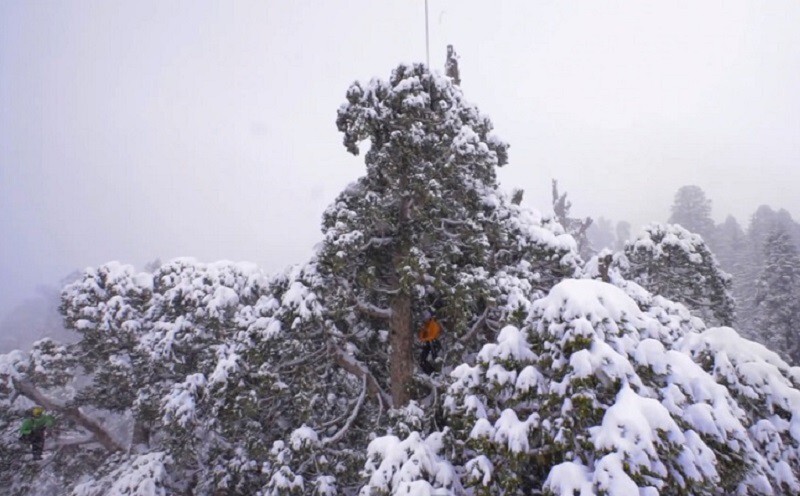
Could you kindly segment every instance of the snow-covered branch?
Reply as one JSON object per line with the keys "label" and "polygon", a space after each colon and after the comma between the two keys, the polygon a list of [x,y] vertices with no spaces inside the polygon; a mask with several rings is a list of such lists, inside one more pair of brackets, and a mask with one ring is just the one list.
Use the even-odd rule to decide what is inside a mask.
{"label": "snow-covered branch", "polygon": [[365,374],[363,378],[362,390],[352,411],[344,426],[332,436],[322,440],[323,445],[327,445],[336,442],[344,436],[356,418],[363,404],[367,391],[367,377]]}
{"label": "snow-covered branch", "polygon": [[311,361],[315,361],[322,357],[323,354],[327,351],[325,347],[318,350],[302,356],[294,360],[278,364],[277,369],[280,370],[290,369],[299,365],[301,365]]}
{"label": "snow-covered branch", "polygon": [[434,226],[433,231],[443,236],[454,242],[459,238],[459,233],[455,232],[449,232],[445,226],[438,227]]}
{"label": "snow-covered branch", "polygon": [[394,239],[390,237],[373,237],[363,245],[360,247],[359,251],[364,251],[372,247],[380,247],[390,243]]}
{"label": "snow-covered branch", "polygon": [[368,316],[380,319],[388,320],[392,318],[392,313],[391,309],[383,308],[377,306],[363,301],[359,299],[356,302],[356,309],[360,312]]}
{"label": "snow-covered branch", "polygon": [[357,361],[352,356],[348,355],[340,348],[333,343],[329,341],[329,352],[334,356],[336,363],[348,372],[360,378],[366,379],[367,388],[367,392],[371,395],[375,396],[382,405],[387,405],[392,406],[392,398],[384,391],[383,391],[375,378],[364,365]]}
{"label": "snow-covered branch", "polygon": [[400,293],[400,289],[398,288],[391,289],[378,286],[377,286],[373,288],[375,292],[387,295],[396,295]]}
{"label": "snow-covered branch", "polygon": [[488,313],[490,309],[486,308],[483,313],[473,325],[467,333],[462,336],[459,340],[459,342],[464,343],[470,340],[481,328],[485,324]]}
{"label": "snow-covered branch", "polygon": [[72,420],[94,435],[98,443],[109,451],[123,451],[123,447],[99,424],[87,416],[76,407],[70,407],[62,404],[46,396],[33,384],[27,380],[20,378],[12,378],[15,389],[32,401],[48,409],[59,413]]}
{"label": "snow-covered branch", "polygon": [[683,299],[690,303],[696,307],[712,307],[713,303],[706,300],[707,301],[700,301],[691,297],[687,295],[682,295]]}
{"label": "snow-covered branch", "polygon": [[466,221],[460,220],[455,220],[444,218],[442,218],[441,221],[442,226],[446,225],[451,226],[462,226],[466,224]]}
{"label": "snow-covered branch", "polygon": [[56,440],[54,444],[57,448],[77,446],[99,442],[95,436],[88,437],[77,439],[60,439]]}

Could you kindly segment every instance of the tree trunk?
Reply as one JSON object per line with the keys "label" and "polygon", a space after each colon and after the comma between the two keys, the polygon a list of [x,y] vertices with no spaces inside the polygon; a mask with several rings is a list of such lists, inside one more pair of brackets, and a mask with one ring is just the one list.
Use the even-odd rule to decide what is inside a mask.
{"label": "tree trunk", "polygon": [[391,393],[394,407],[399,408],[405,406],[410,398],[409,386],[413,377],[414,366],[413,353],[413,331],[411,325],[411,297],[401,291],[391,301],[392,316],[390,322],[390,339],[391,351],[389,359],[391,386]]}
{"label": "tree trunk", "polygon": [[[399,290],[391,299],[390,336],[389,340],[391,348],[389,359],[391,394],[394,408],[402,408],[407,404],[410,398],[410,386],[414,371],[413,348],[413,337],[411,305],[411,298],[401,283],[401,274],[409,252],[408,234],[413,200],[409,197],[404,197],[400,204],[398,234],[399,245],[392,256],[393,268],[391,286]],[[404,181],[400,184],[405,191],[406,186]]]}

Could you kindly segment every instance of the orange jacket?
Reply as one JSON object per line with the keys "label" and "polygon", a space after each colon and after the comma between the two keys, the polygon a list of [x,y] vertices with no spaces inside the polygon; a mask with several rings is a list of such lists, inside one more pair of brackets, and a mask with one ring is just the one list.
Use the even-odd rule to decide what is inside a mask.
{"label": "orange jacket", "polygon": [[418,338],[423,342],[430,342],[437,339],[439,337],[441,330],[441,326],[435,318],[431,318],[427,320],[418,333]]}

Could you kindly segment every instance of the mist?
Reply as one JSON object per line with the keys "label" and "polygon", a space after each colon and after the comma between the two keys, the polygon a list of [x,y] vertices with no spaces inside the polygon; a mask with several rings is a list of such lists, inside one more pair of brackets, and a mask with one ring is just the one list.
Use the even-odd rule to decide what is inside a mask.
{"label": "mist", "polygon": [[[242,2],[222,5],[209,2],[29,2],[13,0],[0,3],[0,321],[43,293],[56,305],[52,291],[72,272],[115,259],[141,267],[153,260],[187,255],[203,260],[251,260],[270,272],[307,259],[320,239],[321,213],[344,187],[363,173],[363,159],[346,154],[334,118],[351,81],[387,76],[398,62],[425,61],[424,1]],[[497,134],[510,143],[510,164],[499,173],[503,187],[525,189],[525,204],[549,212],[551,179],[568,192],[577,215],[630,221],[634,232],[646,222],[666,220],[675,190],[686,183],[701,186],[711,200],[717,223],[732,213],[743,225],[760,204],[800,213],[800,93],[800,4],[793,2],[491,2],[430,0],[430,65],[442,69],[447,43],[459,51],[463,92],[494,120]],[[15,331],[30,324],[13,319]]]}

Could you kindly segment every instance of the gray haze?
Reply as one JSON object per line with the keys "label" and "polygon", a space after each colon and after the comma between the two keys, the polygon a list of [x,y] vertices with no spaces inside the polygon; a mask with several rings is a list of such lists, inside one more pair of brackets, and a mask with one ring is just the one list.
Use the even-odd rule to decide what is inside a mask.
{"label": "gray haze", "polygon": [[[72,271],[116,259],[142,267],[151,260],[191,255],[205,261],[226,259],[254,261],[271,271],[306,259],[319,239],[321,212],[345,185],[362,174],[361,159],[347,155],[335,127],[335,114],[351,81],[387,76],[396,63],[425,60],[423,0],[205,2],[191,1],[53,1],[5,0],[0,3],[0,317],[33,295],[38,285],[54,285]],[[646,221],[667,219],[673,195],[682,184],[698,184],[714,202],[714,216],[719,222],[730,212],[744,224],[758,205],[765,203],[800,215],[800,4],[794,0],[751,1],[607,2],[430,0],[431,65],[443,67],[446,43],[453,43],[461,56],[462,86],[468,98],[492,117],[499,135],[511,143],[511,164],[500,173],[504,188],[524,187],[528,205],[548,211],[550,180],[555,177],[573,201],[575,214],[629,220],[636,228]]]}

